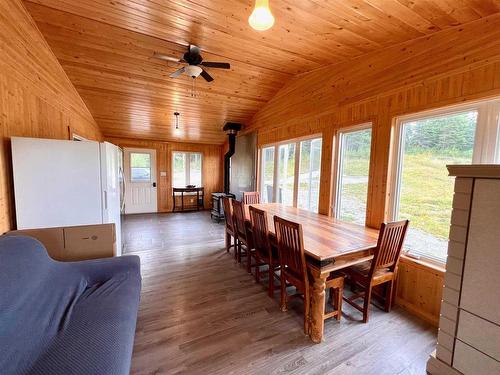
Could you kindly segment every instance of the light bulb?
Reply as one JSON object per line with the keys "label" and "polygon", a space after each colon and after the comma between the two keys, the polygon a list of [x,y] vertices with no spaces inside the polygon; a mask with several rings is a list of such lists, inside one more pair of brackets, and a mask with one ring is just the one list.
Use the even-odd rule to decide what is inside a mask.
{"label": "light bulb", "polygon": [[258,31],[264,31],[270,29],[273,25],[275,20],[273,16],[269,7],[269,0],[256,0],[254,9],[248,20],[249,23],[252,28]]}

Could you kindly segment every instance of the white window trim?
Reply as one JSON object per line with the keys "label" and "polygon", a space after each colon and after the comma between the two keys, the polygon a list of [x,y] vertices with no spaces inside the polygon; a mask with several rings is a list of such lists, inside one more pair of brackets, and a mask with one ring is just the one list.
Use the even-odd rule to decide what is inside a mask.
{"label": "white window trim", "polygon": [[172,151],[172,182],[172,187],[176,187],[174,186],[174,162],[175,154],[185,154],[185,159],[186,163],[185,168],[185,177],[186,185],[190,185],[191,184],[190,177],[190,155],[193,154],[199,154],[201,159],[201,186],[199,187],[203,186],[203,153],[201,152],[179,151]]}
{"label": "white window trim", "polygon": [[[390,165],[390,171],[389,206],[388,219],[392,221],[397,219],[399,208],[399,202],[401,174],[403,165],[401,161],[403,156],[404,144],[404,140],[402,136],[402,128],[404,123],[447,115],[451,115],[475,110],[478,114],[474,143],[472,163],[477,164],[500,163],[500,99],[496,98],[490,98],[465,104],[453,105],[396,117],[393,120]],[[420,257],[409,254],[405,250],[405,255],[431,263],[442,266],[447,260],[439,261],[434,258]]]}
{"label": "white window trim", "polygon": [[298,184],[300,161],[300,143],[304,141],[322,138],[322,133],[317,133],[315,134],[306,136],[263,145],[259,146],[258,159],[259,162],[258,167],[258,185],[260,194],[264,194],[263,190],[262,167],[262,163],[263,159],[262,154],[262,149],[274,147],[273,193],[272,202],[276,202],[278,197],[279,185],[278,167],[279,153],[279,147],[282,145],[295,144],[295,161],[294,180],[293,203],[293,207],[297,207],[298,201]]}
{"label": "white window trim", "polygon": [[[342,165],[342,148],[344,135],[347,134],[359,131],[373,128],[372,121],[360,124],[341,128],[336,131],[334,135],[333,165],[332,182],[332,199],[330,208],[332,217],[338,218],[339,214],[341,194],[340,192],[342,175],[341,177],[340,169]],[[370,147],[370,160],[371,158],[371,150],[372,144]],[[366,216],[367,212],[365,212],[365,222],[366,220]],[[371,162],[369,167],[371,168]]]}

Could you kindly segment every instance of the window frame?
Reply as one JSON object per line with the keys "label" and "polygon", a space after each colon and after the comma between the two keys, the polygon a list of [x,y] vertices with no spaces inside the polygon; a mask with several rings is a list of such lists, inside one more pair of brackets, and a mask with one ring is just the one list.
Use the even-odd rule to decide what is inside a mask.
{"label": "window frame", "polygon": [[[373,142],[373,124],[371,121],[355,125],[340,128],[334,132],[334,151],[333,149],[332,178],[331,203],[330,210],[332,217],[339,218],[339,214],[341,194],[340,192],[341,186],[341,177],[340,169],[342,165],[342,157],[343,135],[369,129],[371,130],[370,149],[370,162],[368,175],[370,178],[372,166],[371,160],[372,156]],[[368,206],[365,215],[365,225],[367,220]],[[369,191],[367,191],[367,207],[368,203]],[[368,184],[371,183],[369,179]]]}
{"label": "window frame", "polygon": [[[186,163],[185,168],[185,178],[186,184],[184,185],[189,185],[191,184],[190,177],[190,157],[192,154],[196,154],[200,155],[201,167],[201,172],[200,170],[201,175],[200,177],[201,183],[200,187],[204,186],[203,185],[203,153],[201,152],[183,151],[172,151],[172,159],[171,157],[172,166],[171,171],[172,169],[171,176],[172,181],[171,183],[171,187],[174,188],[174,187],[179,188],[181,188],[179,187],[174,186],[174,162],[175,154],[184,154],[185,156]],[[185,188],[185,186],[181,187],[184,188]]]}
{"label": "window frame", "polygon": [[[388,209],[387,220],[394,221],[398,216],[400,204],[402,170],[403,166],[404,148],[403,129],[405,124],[414,121],[419,121],[449,115],[454,115],[466,112],[477,111],[477,117],[472,160],[472,164],[477,164],[500,163],[500,98],[491,98],[484,100],[476,101],[468,103],[442,107],[430,110],[426,110],[406,115],[398,116],[393,118],[391,147],[389,171],[390,177],[389,181],[390,185],[389,190]],[[446,259],[442,260],[410,253],[408,250],[404,250],[404,254],[410,257],[441,266],[446,263]]]}
{"label": "window frame", "polygon": [[276,151],[277,153],[276,144],[269,145],[264,145],[258,148],[258,162],[257,164],[258,168],[258,172],[257,174],[258,178],[257,189],[261,196],[260,198],[262,199],[262,194],[266,194],[263,190],[264,179],[262,178],[263,164],[264,159],[263,158],[263,149],[272,148],[274,149],[273,160],[273,185],[271,202],[274,202],[276,198],[275,193],[275,182],[277,179],[277,163],[276,159],[277,159]]}
{"label": "window frame", "polygon": [[[274,148],[274,159],[273,182],[273,193],[272,202],[276,202],[278,197],[279,181],[278,165],[279,159],[279,147],[283,145],[295,144],[295,155],[294,174],[293,203],[292,207],[297,207],[298,199],[298,186],[300,162],[300,143],[307,140],[321,139],[322,145],[323,147],[323,137],[322,133],[317,133],[315,134],[281,141],[273,143],[263,144],[258,147],[258,189],[261,195],[265,192],[262,191],[263,186],[262,169],[262,165],[263,159],[262,150],[266,148]],[[320,159],[320,170],[321,172],[322,161]]]}
{"label": "window frame", "polygon": [[[130,183],[150,183],[153,181],[152,174],[152,159],[151,154],[150,152],[138,151],[130,151],[129,154],[129,167],[130,179]],[[135,168],[146,168],[144,167],[133,167],[132,162],[132,154],[148,155],[149,159],[149,180],[134,180],[133,177],[132,169]]]}

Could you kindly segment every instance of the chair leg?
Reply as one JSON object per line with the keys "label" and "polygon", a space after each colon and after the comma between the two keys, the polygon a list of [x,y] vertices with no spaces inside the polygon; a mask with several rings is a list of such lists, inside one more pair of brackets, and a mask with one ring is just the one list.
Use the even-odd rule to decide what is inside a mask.
{"label": "chair leg", "polygon": [[256,283],[260,283],[260,261],[259,257],[257,253],[255,253],[256,268],[255,271],[255,281]]}
{"label": "chair leg", "polygon": [[337,290],[336,288],[336,295],[337,299],[336,304],[336,308],[338,312],[337,316],[336,317],[337,321],[339,321],[341,320],[342,312],[342,299],[343,301],[342,294],[343,294],[342,289],[338,288]]}
{"label": "chair leg", "polygon": [[231,244],[231,234],[230,236],[229,232],[226,232],[225,240],[226,252],[229,252]]}
{"label": "chair leg", "polygon": [[234,238],[234,257],[235,261],[237,261],[237,257],[239,242],[236,236]]}
{"label": "chair leg", "polygon": [[[309,335],[310,317],[310,312],[311,304],[310,297],[310,293],[306,292],[305,291],[304,300],[304,333],[305,335]],[[324,315],[324,311],[323,309],[323,313]]]}
{"label": "chair leg", "polygon": [[365,292],[363,308],[363,323],[367,323],[368,321],[371,298],[372,286],[370,285],[368,285]]}
{"label": "chair leg", "polygon": [[386,286],[385,301],[385,310],[386,312],[390,312],[392,308],[393,298],[394,280],[389,281]]}
{"label": "chair leg", "polygon": [[287,311],[287,307],[286,288],[286,281],[283,273],[282,272],[280,279],[281,284],[280,285],[280,307],[283,312]]}
{"label": "chair leg", "polygon": [[274,266],[272,262],[273,261],[270,261],[268,273],[269,274],[268,287],[268,291],[269,297],[274,298]]}
{"label": "chair leg", "polygon": [[250,250],[250,246],[248,244],[247,247],[247,266],[246,264],[247,272],[250,273],[251,273],[251,269],[252,253]]}
{"label": "chair leg", "polygon": [[240,263],[241,263],[241,256],[242,248],[242,244],[240,240],[238,240],[237,262]]}

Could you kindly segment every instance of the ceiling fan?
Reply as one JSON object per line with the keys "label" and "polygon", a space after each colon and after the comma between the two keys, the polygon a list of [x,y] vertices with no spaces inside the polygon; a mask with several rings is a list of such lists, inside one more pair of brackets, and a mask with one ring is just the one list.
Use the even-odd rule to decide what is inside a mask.
{"label": "ceiling fan", "polygon": [[181,64],[183,63],[188,64],[169,75],[172,78],[176,78],[185,73],[192,78],[196,78],[201,75],[208,83],[214,80],[212,76],[205,70],[201,67],[224,69],[230,69],[230,64],[221,62],[208,62],[204,61],[200,53],[201,49],[194,45],[188,45],[188,51],[183,56],[182,58],[176,58],[158,53],[154,53],[154,57],[160,59]]}

